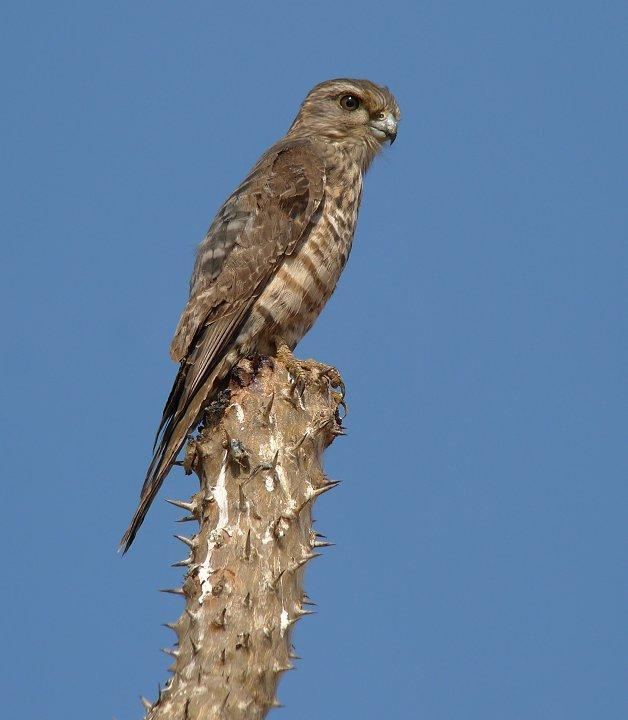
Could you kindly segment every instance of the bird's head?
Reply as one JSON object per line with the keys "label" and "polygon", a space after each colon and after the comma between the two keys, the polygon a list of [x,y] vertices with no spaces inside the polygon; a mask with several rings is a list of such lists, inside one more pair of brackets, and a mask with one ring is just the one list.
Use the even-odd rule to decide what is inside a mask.
{"label": "bird's head", "polygon": [[397,125],[400,118],[400,112],[394,96],[387,88],[366,80],[350,79],[334,79],[319,84],[308,93],[288,134],[308,135],[325,138],[335,142],[364,146],[369,156],[374,156],[385,141],[394,142],[397,134]]}

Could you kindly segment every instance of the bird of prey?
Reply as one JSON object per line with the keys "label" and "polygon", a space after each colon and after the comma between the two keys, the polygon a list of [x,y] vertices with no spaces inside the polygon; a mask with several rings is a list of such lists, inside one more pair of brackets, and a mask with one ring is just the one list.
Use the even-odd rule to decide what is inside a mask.
{"label": "bird of prey", "polygon": [[384,143],[395,141],[400,113],[394,97],[388,89],[366,80],[334,79],[315,86],[307,95],[286,135],[263,155],[245,179],[221,207],[199,247],[190,284],[190,296],[172,340],[169,354],[180,367],[163,412],[154,450],[135,515],[121,541],[121,549],[128,550],[150,506],[190,432],[200,421],[204,408],[233,366],[244,357],[256,354],[274,354],[279,348],[290,353],[314,322],[334,290],[350,251],[361,198],[363,175]]}

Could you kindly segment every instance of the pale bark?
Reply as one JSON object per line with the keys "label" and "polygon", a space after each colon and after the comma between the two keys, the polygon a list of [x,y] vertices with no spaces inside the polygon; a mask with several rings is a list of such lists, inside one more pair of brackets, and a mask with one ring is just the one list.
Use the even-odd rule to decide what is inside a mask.
{"label": "pale bark", "polygon": [[340,399],[323,367],[312,363],[296,386],[283,362],[267,358],[243,361],[233,374],[228,393],[212,404],[197,439],[190,442],[184,466],[199,475],[200,491],[187,503],[176,503],[200,523],[198,534],[182,540],[191,550],[184,562],[188,569],[182,588],[171,591],[183,595],[186,610],[172,627],[179,639],[173,650],[172,676],[153,706],[146,702],[148,720],[260,720],[277,703],[276,688],[281,674],[292,667],[291,631],[296,620],[310,612],[302,584],[304,567],[326,541],[312,530],[311,508],[315,498],[335,485],[324,476],[321,465],[322,452],[342,430],[338,416]]}

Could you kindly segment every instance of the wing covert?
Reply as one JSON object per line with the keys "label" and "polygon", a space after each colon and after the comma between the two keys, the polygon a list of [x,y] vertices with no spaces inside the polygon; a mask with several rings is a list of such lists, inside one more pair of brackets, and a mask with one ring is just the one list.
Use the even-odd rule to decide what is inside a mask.
{"label": "wing covert", "polygon": [[194,397],[236,336],[253,304],[285,255],[291,253],[302,237],[323,199],[325,179],[325,166],[309,142],[281,143],[264,155],[242,184],[223,205],[199,248],[192,278],[190,298],[178,324],[170,349],[172,359],[182,364],[165,406],[155,443],[163,448],[175,426],[188,409]]}
{"label": "wing covert", "polygon": [[223,336],[226,329],[222,325],[233,326],[243,316],[238,308],[248,307],[269,279],[283,255],[291,253],[321,202],[324,190],[325,174],[324,164],[307,141],[280,145],[262,157],[251,173],[221,208],[199,248],[191,283],[190,298],[180,320],[171,345],[171,357],[180,363],[193,349],[193,340],[202,332],[209,348],[212,335]]}

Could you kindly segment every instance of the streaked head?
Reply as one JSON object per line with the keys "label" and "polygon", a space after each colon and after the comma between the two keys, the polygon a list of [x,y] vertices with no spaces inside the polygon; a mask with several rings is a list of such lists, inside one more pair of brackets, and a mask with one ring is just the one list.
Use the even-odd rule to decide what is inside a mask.
{"label": "streaked head", "polygon": [[366,80],[352,79],[335,79],[321,83],[313,88],[306,97],[290,130],[291,134],[322,136],[336,142],[363,143],[374,156],[384,142],[394,142],[397,132],[397,125],[400,118],[400,112],[394,96],[387,88]]}

